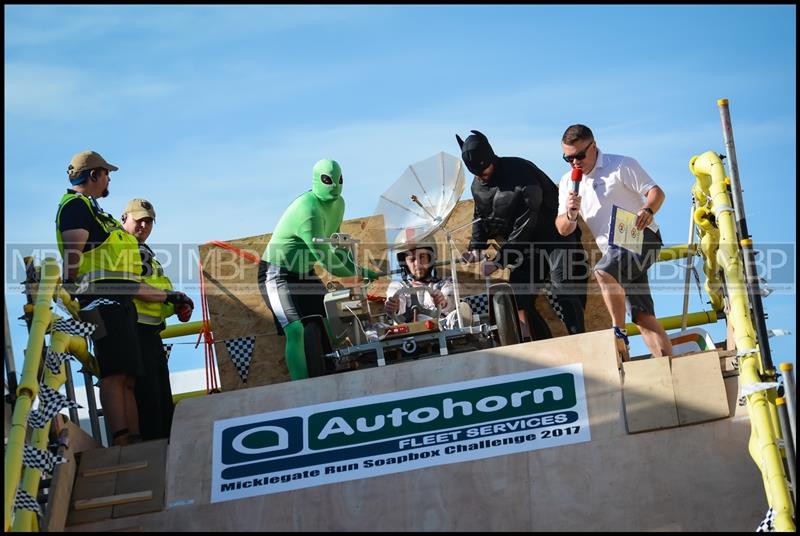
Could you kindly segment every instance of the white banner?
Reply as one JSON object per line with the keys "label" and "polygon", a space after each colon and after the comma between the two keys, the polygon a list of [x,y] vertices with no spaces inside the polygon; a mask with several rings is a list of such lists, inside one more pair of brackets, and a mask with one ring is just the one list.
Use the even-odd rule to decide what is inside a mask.
{"label": "white banner", "polygon": [[371,396],[218,421],[214,422],[211,503],[418,469],[424,467],[454,463],[589,441],[590,434],[582,364],[565,366]]}

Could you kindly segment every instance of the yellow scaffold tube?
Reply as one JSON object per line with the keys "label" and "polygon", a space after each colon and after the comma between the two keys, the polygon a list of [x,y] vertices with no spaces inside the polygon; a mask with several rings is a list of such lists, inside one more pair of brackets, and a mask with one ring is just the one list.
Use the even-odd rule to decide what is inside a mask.
{"label": "yellow scaffold tube", "polygon": [[166,326],[166,328],[160,332],[162,339],[172,338],[196,334],[200,333],[202,331],[203,323],[202,321],[197,321],[193,322],[188,322],[184,324],[175,324]]}
{"label": "yellow scaffold tube", "polygon": [[[16,512],[13,527],[13,532],[29,532],[38,530],[38,519],[33,511],[27,510],[20,510]],[[31,496],[36,497],[42,473],[40,469],[29,467],[24,467],[21,488]],[[31,432],[29,444],[33,447],[40,450],[47,450],[49,432],[53,421],[48,421],[42,429],[34,428]],[[43,383],[52,389],[57,391],[67,381],[63,363],[58,374],[54,374],[45,366]],[[68,351],[69,335],[61,332],[53,332],[51,336],[51,351],[60,353]]]}
{"label": "yellow scaffold tube", "polygon": [[41,276],[35,301],[34,310],[24,361],[21,380],[17,390],[17,395],[5,452],[4,471],[4,506],[5,532],[10,529],[15,498],[22,471],[22,461],[28,417],[33,401],[38,394],[39,386],[38,375],[45,334],[50,325],[52,316],[51,304],[59,276],[60,269],[54,258],[45,258],[41,266]]}
{"label": "yellow scaffold tube", "polygon": [[[717,323],[717,316],[716,311],[701,311],[687,314],[687,327]],[[665,330],[680,329],[683,315],[675,315],[673,316],[658,318],[657,320]],[[627,322],[626,327],[627,334],[631,336],[640,334],[637,324]]]}
{"label": "yellow scaffold tube", "polygon": [[[724,272],[730,305],[729,320],[732,324],[737,348],[740,355],[740,379],[742,386],[761,383],[761,358],[756,348],[755,329],[751,318],[743,267],[739,255],[739,247],[732,204],[725,180],[725,169],[718,155],[711,150],[691,159],[689,166],[691,171],[697,178],[696,189],[710,197],[710,202],[719,232],[719,248],[716,256]],[[794,532],[795,528],[792,518],[792,504],[775,431],[776,414],[774,406],[770,407],[768,391],[759,390],[746,396],[751,423],[751,433],[749,445],[750,454],[762,473],[768,501],[775,514],[775,526],[777,530]]]}
{"label": "yellow scaffold tube", "polygon": [[724,311],[724,299],[722,283],[720,279],[720,268],[717,258],[720,234],[712,210],[707,207],[698,207],[693,214],[693,218],[698,228],[700,236],[700,250],[703,256],[703,270],[706,276],[704,287],[710,299],[714,311]]}

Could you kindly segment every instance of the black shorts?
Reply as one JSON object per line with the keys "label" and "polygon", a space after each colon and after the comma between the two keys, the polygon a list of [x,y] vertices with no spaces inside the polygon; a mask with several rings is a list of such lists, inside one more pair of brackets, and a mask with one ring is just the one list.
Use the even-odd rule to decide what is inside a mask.
{"label": "black shorts", "polygon": [[650,315],[655,315],[654,303],[652,297],[647,272],[649,268],[657,259],[663,243],[661,239],[660,231],[656,233],[645,227],[641,256],[626,249],[611,245],[595,266],[593,270],[600,270],[607,273],[616,279],[625,291],[627,305],[634,323],[639,313],[643,312]]}
{"label": "black shorts", "polygon": [[94,345],[94,352],[100,368],[100,379],[114,375],[138,376],[143,374],[143,366],[137,330],[137,321],[138,315],[130,294],[104,296],[94,295],[79,299],[83,309],[96,299],[110,300],[116,303],[99,305],[96,308],[104,329],[100,330],[106,332],[98,338],[93,337]]}
{"label": "black shorts", "polygon": [[278,333],[284,334],[283,327],[306,316],[313,315],[320,315],[325,317],[324,302],[324,297],[327,291],[325,286],[316,274],[312,272],[307,274],[299,274],[289,271],[284,268],[261,261],[259,265],[258,282],[264,301],[273,314]]}

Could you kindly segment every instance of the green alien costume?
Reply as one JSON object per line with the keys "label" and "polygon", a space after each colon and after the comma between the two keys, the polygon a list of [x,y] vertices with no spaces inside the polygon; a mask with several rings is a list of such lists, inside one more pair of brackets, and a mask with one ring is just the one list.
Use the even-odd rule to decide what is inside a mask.
{"label": "green alien costume", "polygon": [[301,379],[309,377],[306,362],[302,318],[309,315],[325,315],[323,301],[326,290],[320,279],[314,273],[314,264],[319,263],[331,274],[338,277],[348,277],[358,274],[367,279],[376,279],[376,274],[369,269],[357,267],[347,251],[335,248],[328,244],[314,244],[312,238],[327,238],[339,231],[344,215],[345,203],[342,197],[343,179],[340,165],[335,160],[323,159],[314,165],[312,189],[295,199],[282,215],[263,254],[259,269],[259,287],[267,305],[273,313],[279,330],[286,335],[285,359],[292,379]]}

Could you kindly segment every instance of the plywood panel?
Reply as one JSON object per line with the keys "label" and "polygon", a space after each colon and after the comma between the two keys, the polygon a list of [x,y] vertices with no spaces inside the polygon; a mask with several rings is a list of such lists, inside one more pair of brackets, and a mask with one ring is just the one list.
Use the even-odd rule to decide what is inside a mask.
{"label": "plywood panel", "polygon": [[[762,518],[767,507],[757,467],[746,456],[751,426],[743,416],[631,435],[625,431],[613,333],[607,331],[395,365],[184,400],[176,411],[176,426],[168,456],[168,503],[166,511],[131,518],[115,519],[79,527],[83,530],[109,530],[140,526],[147,531],[407,531],[460,530],[481,532],[494,530],[535,531],[660,531],[724,532],[752,530]],[[220,503],[208,504],[212,424],[215,420],[362,396],[539,368],[574,362],[583,364],[592,437],[589,442],[508,455]],[[708,515],[724,504],[738,504],[723,515]],[[730,376],[730,393],[737,393],[738,376]]]}
{"label": "plywood panel", "polygon": [[[222,390],[230,390],[289,381],[289,377],[284,358],[285,339],[277,334],[272,314],[264,303],[257,285],[257,264],[246,260],[232,252],[211,244],[200,245],[200,256],[203,267],[212,326],[216,342],[215,349]],[[389,268],[382,216],[371,216],[343,221],[341,231],[361,240],[358,253],[360,263],[366,263],[381,270]],[[474,204],[472,200],[458,202],[445,225],[445,229],[458,229],[453,236],[458,258],[469,242]],[[255,335],[255,345],[246,383],[239,375],[222,340]],[[612,324],[593,278],[589,283],[586,313],[587,331],[608,329]],[[479,264],[465,265],[458,263],[458,275],[461,296],[486,293],[486,281],[479,276]],[[268,244],[271,234],[228,240],[231,245],[260,258]],[[547,322],[554,336],[567,335],[566,329],[556,315],[543,295],[535,301],[537,309]],[[599,254],[590,231],[581,220],[584,244],[594,262],[599,259]],[[446,245],[445,230],[434,233],[440,259],[446,259],[449,251]],[[369,285],[368,293],[383,296],[391,278],[385,277]],[[317,273],[325,283],[334,279],[347,286],[355,286],[355,280],[334,278],[318,267]],[[492,275],[491,281],[506,281],[511,270],[501,270]],[[449,269],[442,267],[439,272],[449,274]]]}
{"label": "plywood panel", "polygon": [[[224,391],[288,381],[289,375],[284,359],[285,337],[278,335],[272,314],[264,302],[257,284],[258,265],[226,249],[210,244],[200,245],[200,256],[206,280],[206,292],[215,341],[215,350],[221,385]],[[340,232],[350,234],[356,239],[361,241],[357,254],[362,265],[366,264],[378,270],[386,270],[385,253],[385,242],[382,217],[375,216],[344,221]],[[244,381],[233,364],[223,340],[255,335],[255,343],[249,373]],[[272,234],[256,236],[225,241],[230,245],[261,258]],[[355,279],[334,278],[318,267],[317,272],[324,284],[335,279],[348,286],[355,286]],[[379,281],[372,284],[368,289],[368,293],[385,293],[386,284]]]}
{"label": "plywood panel", "polygon": [[[116,486],[117,474],[111,473],[92,477],[78,477],[75,482],[71,502],[74,506],[75,501],[92,499],[98,497],[114,495]],[[111,466],[119,463],[121,447],[115,445],[114,447],[102,448],[84,451],[81,455],[78,470],[79,474],[85,470]],[[78,511],[71,508],[68,515],[67,524],[74,525],[111,518],[112,514],[112,506]]]}
{"label": "plywood panel", "polygon": [[42,526],[46,532],[58,532],[63,531],[71,504],[71,499],[77,468],[77,462],[76,455],[82,451],[99,447],[95,440],[71,421],[66,421],[63,426],[61,434],[65,444],[60,447],[57,453],[67,459],[66,463],[56,465],[54,470],[48,497],[48,502]]}
{"label": "plywood panel", "polygon": [[[620,378],[616,356],[616,339],[610,330],[441,357],[437,357],[309,379],[185,400],[177,406],[167,464],[167,505],[208,503],[210,499],[210,479],[205,478],[211,466],[211,442],[214,420],[377,394],[556,366],[581,362],[589,405],[589,415],[592,438],[608,438],[627,434],[621,408]],[[365,484],[372,487],[370,493],[380,493],[384,484]],[[399,475],[388,475],[393,488]],[[337,493],[336,487],[322,486]],[[345,489],[354,484],[344,483]],[[516,470],[527,470],[524,465]]]}
{"label": "plywood panel", "polygon": [[716,419],[729,417],[729,409],[726,390],[721,370],[718,352],[713,351],[679,358],[672,360],[672,376],[678,415],[680,425],[684,425]]}
{"label": "plywood panel", "polygon": [[162,510],[164,502],[167,439],[162,439],[133,444],[123,448],[120,457],[120,464],[128,464],[140,462],[147,462],[146,466],[140,469],[118,473],[115,495],[147,491],[152,491],[152,496],[149,500],[133,502],[114,506],[112,517],[117,518]]}
{"label": "plywood panel", "polygon": [[623,384],[625,411],[628,431],[632,433],[670,427],[679,425],[671,374],[669,357],[660,357],[623,363],[624,379]]}

